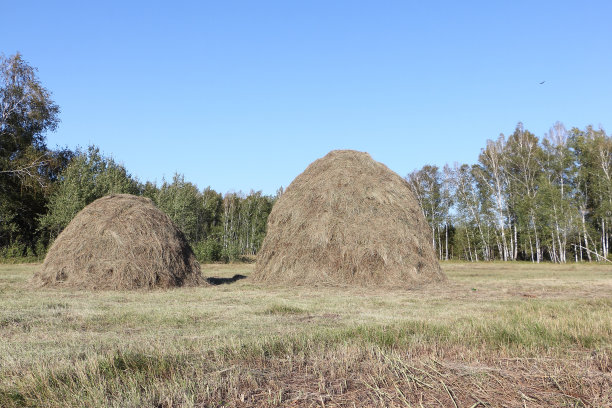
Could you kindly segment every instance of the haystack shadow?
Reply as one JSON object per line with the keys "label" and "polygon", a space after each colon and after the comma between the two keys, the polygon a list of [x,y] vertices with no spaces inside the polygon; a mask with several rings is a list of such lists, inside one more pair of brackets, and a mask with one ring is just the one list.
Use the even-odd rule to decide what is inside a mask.
{"label": "haystack shadow", "polygon": [[214,277],[210,277],[206,278],[206,280],[209,284],[214,285],[230,284],[235,282],[239,280],[247,278],[247,276],[239,274],[235,274],[233,277],[229,278]]}

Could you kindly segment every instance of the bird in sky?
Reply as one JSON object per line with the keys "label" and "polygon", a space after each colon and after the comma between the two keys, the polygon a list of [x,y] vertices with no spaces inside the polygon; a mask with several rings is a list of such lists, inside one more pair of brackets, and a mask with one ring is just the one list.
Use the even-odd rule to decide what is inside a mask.
{"label": "bird in sky", "polygon": [[541,81],[539,84],[541,85],[545,83],[547,81]]}

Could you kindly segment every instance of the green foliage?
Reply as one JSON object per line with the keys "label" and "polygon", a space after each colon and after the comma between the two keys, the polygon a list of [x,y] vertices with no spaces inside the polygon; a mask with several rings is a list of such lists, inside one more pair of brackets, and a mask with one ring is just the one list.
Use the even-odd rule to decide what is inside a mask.
{"label": "green foliage", "polygon": [[58,171],[62,169],[71,154],[66,149],[55,152],[47,150],[45,143],[45,133],[56,129],[59,119],[59,108],[51,99],[51,93],[42,86],[36,75],[36,68],[32,67],[18,53],[9,57],[0,54],[0,247],[25,244],[31,250],[37,240],[37,218],[45,212],[46,201]]}
{"label": "green foliage", "polygon": [[19,242],[15,242],[11,244],[0,249],[0,258],[7,259],[17,259],[25,257],[27,248],[25,244]]}
{"label": "green foliage", "polygon": [[78,150],[68,166],[60,175],[56,191],[51,195],[48,205],[48,212],[40,220],[41,228],[48,231],[53,236],[57,236],[80,210],[93,201],[108,194],[127,193],[135,194],[139,192],[137,183],[133,180],[122,165],[116,163],[112,158],[104,157],[96,146],[89,146],[86,151]]}
{"label": "green foliage", "polygon": [[59,121],[59,108],[50,98],[51,93],[41,85],[36,75],[36,68],[31,67],[18,53],[10,57],[0,56],[0,108],[0,168],[5,171],[18,169],[15,165],[24,151],[33,148],[41,152],[45,151],[44,133],[49,130],[54,131]]}
{"label": "green foliage", "polygon": [[149,198],[155,202],[156,201],[159,190],[155,184],[149,181],[147,181],[147,182],[139,187],[140,193],[143,197]]}
{"label": "green foliage", "polygon": [[[434,246],[450,245],[450,257],[475,261],[496,259],[565,262],[569,260],[604,260],[610,257],[610,245],[612,241],[612,139],[604,131],[587,127],[584,131],[577,129],[566,131],[562,124],[556,123],[541,141],[519,123],[513,133],[507,138],[503,135],[495,140],[489,140],[482,150],[476,165],[456,164],[452,168],[446,165],[443,176],[436,166],[427,166],[410,174],[408,179],[432,228]],[[442,222],[445,218],[446,213],[453,227],[446,229],[442,240]]]}
{"label": "green foliage", "polygon": [[193,249],[196,256],[199,262],[205,263],[218,262],[223,260],[222,255],[222,251],[223,249],[221,243],[218,238],[210,237],[205,240],[198,242],[193,245]]}
{"label": "green foliage", "polygon": [[204,235],[204,224],[201,222],[204,217],[204,209],[202,196],[195,185],[185,181],[183,175],[175,174],[172,183],[164,181],[157,193],[155,200],[158,207],[168,214],[173,221],[185,235],[190,242],[198,242]]}
{"label": "green foliage", "polygon": [[251,192],[247,197],[240,193],[229,193],[223,196],[210,188],[200,192],[194,184],[185,181],[183,175],[175,174],[171,183],[164,181],[159,190],[149,183],[140,190],[152,197],[159,208],[166,212],[175,223],[183,232],[191,244],[198,259],[202,262],[234,261],[241,260],[244,255],[252,255],[257,252],[265,235],[267,219],[272,207],[273,199],[258,192]]}
{"label": "green foliage", "polygon": [[222,234],[223,256],[232,261],[240,259],[241,255],[253,255],[257,253],[264,239],[267,225],[267,219],[271,211],[274,200],[272,197],[262,195],[262,193],[253,191],[246,197],[241,193],[227,193],[223,199],[222,206]]}
{"label": "green foliage", "polygon": [[42,248],[37,245],[35,249],[19,241],[16,241],[8,245],[0,247],[0,263],[10,263],[8,264],[27,262],[35,262],[40,261],[44,258],[45,252],[44,247]]}
{"label": "green foliage", "polygon": [[415,171],[408,175],[407,180],[420,205],[423,212],[432,229],[432,244],[434,248],[439,254],[440,259],[444,258],[448,259],[448,253],[444,252],[448,245],[443,245],[442,240],[446,242],[448,231],[448,225],[450,220],[449,211],[452,205],[452,200],[448,186],[448,183],[444,183],[442,179],[442,174],[437,166],[426,165],[421,170]]}

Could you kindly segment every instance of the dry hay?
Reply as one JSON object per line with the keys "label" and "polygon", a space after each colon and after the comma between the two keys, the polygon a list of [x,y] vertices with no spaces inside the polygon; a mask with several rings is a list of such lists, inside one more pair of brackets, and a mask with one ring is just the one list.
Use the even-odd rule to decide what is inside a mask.
{"label": "dry hay", "polygon": [[41,269],[34,277],[34,283],[39,286],[66,286],[87,289],[126,289],[185,286],[192,286],[204,283],[198,263],[182,232],[178,229],[167,215],[156,207],[150,199],[126,194],[105,196],[93,202],[80,211],[57,238],[49,250]]}
{"label": "dry hay", "polygon": [[375,161],[366,153],[349,150],[337,150],[314,162],[294,180],[275,204],[268,220],[268,231],[257,258],[253,280],[289,284],[340,284],[414,287],[421,284],[445,279],[431,245],[431,231],[407,182],[384,165]]}

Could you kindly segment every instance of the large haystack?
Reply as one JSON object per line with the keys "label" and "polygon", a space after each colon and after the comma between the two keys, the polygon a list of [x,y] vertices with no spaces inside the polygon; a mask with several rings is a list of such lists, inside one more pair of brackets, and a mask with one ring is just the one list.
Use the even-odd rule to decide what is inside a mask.
{"label": "large haystack", "polygon": [[126,194],[105,196],[90,204],[77,214],[55,241],[49,250],[41,270],[34,278],[35,284],[41,285],[67,286],[88,289],[110,289],[163,288],[186,285],[190,286],[204,283],[198,262],[184,236],[167,215],[157,208],[150,199]]}
{"label": "large haystack", "polygon": [[413,287],[423,283],[445,280],[432,248],[430,229],[407,182],[384,165],[375,161],[366,153],[349,150],[337,150],[314,162],[294,180],[275,204],[268,220],[268,231],[257,258],[253,280],[287,284],[339,284]]}

